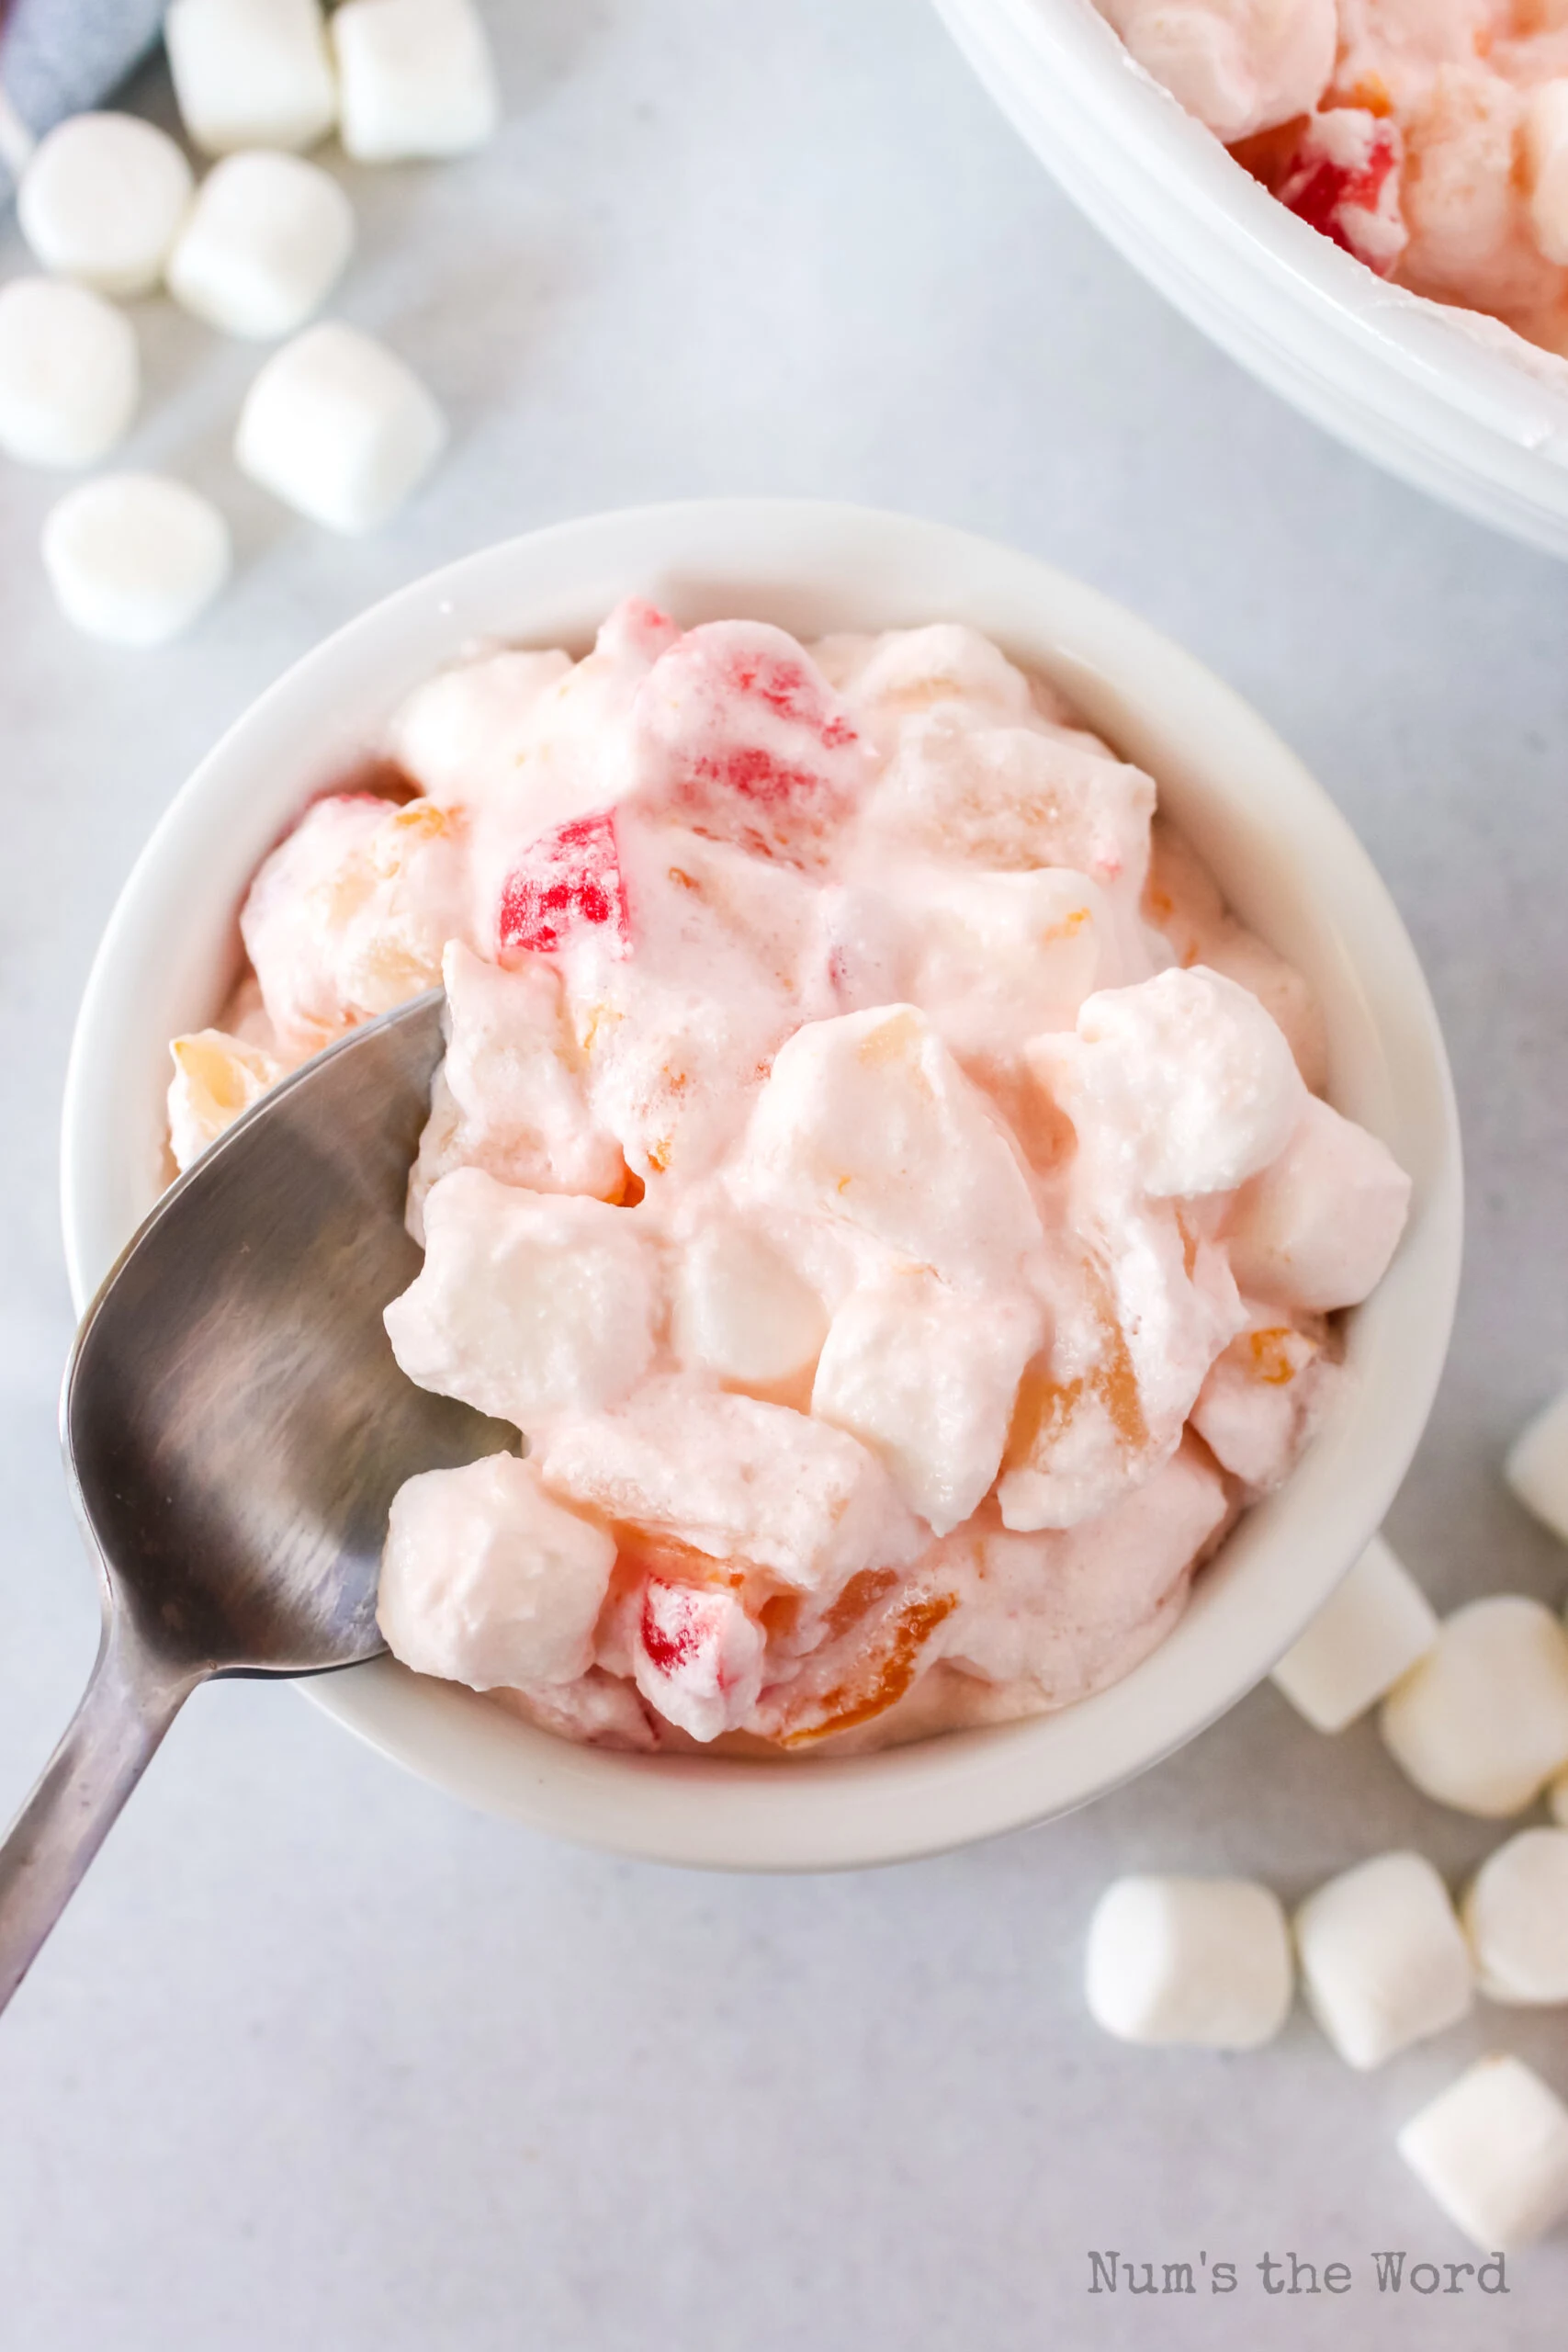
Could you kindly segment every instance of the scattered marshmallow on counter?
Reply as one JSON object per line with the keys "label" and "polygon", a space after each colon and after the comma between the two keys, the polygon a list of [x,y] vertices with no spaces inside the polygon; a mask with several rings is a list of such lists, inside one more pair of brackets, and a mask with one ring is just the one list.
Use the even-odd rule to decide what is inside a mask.
{"label": "scattered marshmallow on counter", "polygon": [[220,330],[245,338],[265,339],[291,334],[318,309],[346,265],[355,237],[353,208],[338,183],[318,166],[292,154],[256,151],[231,154],[218,164],[203,183],[167,265],[168,289],[186,310]]}
{"label": "scattered marshmallow on counter", "polygon": [[1278,2034],[1292,2004],[1293,1974],[1288,1923],[1277,1897],[1261,1884],[1235,1879],[1133,1876],[1115,1882],[1102,1895],[1091,1921],[1086,1963],[1086,1996],[1091,2014],[1106,2031],[1125,2041],[1243,2050],[1258,2047]]}
{"label": "scattered marshmallow on counter", "polygon": [[124,435],[135,411],[140,392],[140,370],[135,330],[123,313],[85,287],[29,276],[0,287],[0,451],[28,463],[65,468],[91,465],[109,452]]}
{"label": "scattered marshmallow on counter", "polygon": [[308,517],[349,535],[369,530],[389,518],[431,468],[445,444],[447,427],[436,403],[417,377],[389,350],[360,332],[333,321],[309,329],[268,359],[253,383],[241,413],[234,454],[242,471]]}
{"label": "scattered marshmallow on counter", "polygon": [[1493,1853],[1480,1870],[1462,1901],[1461,1915],[1474,1957],[1480,1988],[1489,1998],[1503,2004],[1518,2006],[1568,2003],[1568,1829],[1536,1826],[1518,1833]]}
{"label": "scattered marshmallow on counter", "polygon": [[1295,1914],[1295,1939],[1307,2005],[1338,2053],[1357,2070],[1371,2069],[1412,2043],[1441,2031],[1467,2014],[1472,2000],[1473,1980],[1470,1953],[1444,1883],[1429,1861],[1412,1852],[1395,1852],[1375,1858],[1334,1878],[1307,1898]]}
{"label": "scattered marshmallow on counter", "polygon": [[42,551],[50,582],[65,616],[86,634],[126,646],[147,647],[164,642],[186,628],[216,595],[231,570],[228,526],[211,503],[178,482],[151,475],[125,474],[98,478],[73,491],[53,509],[45,525]]}
{"label": "scattered marshmallow on counter", "polygon": [[321,9],[317,0],[173,0],[165,21],[165,41],[181,119],[193,143],[208,154],[221,154],[252,146],[303,150],[323,137],[337,119],[337,94]]}
{"label": "scattered marshmallow on counter", "polygon": [[1568,1632],[1542,1603],[1521,1595],[1490,1595],[1462,1607],[1441,1623],[1435,1645],[1394,1689],[1383,1704],[1381,1729],[1393,1757],[1418,1789],[1438,1801],[1483,1818],[1498,1818],[1524,1810],[1568,1763]]}
{"label": "scattered marshmallow on counter", "polygon": [[479,147],[493,134],[500,119],[499,93],[487,35],[471,0],[345,0],[332,13],[332,33],[341,86],[341,141],[347,154],[364,163],[455,155]]}
{"label": "scattered marshmallow on counter", "polygon": [[1325,1734],[1340,1733],[1374,1705],[1434,1644],[1439,1623],[1426,1597],[1382,1539],[1376,1536],[1317,1615],[1274,1668],[1271,1679],[1281,1692],[1314,1728]]}
{"label": "scattered marshmallow on counter", "polygon": [[1512,2056],[1492,2056],[1477,2063],[1409,2120],[1398,2135],[1399,2153],[1446,2213],[1479,2247],[1506,2253],[1524,2247],[1568,2213],[1568,2108],[1532,2070]]}
{"label": "scattered marshmallow on counter", "polygon": [[132,116],[107,112],[79,114],[62,123],[40,141],[22,175],[17,198],[17,219],[27,243],[44,268],[105,293],[130,296],[156,286],[191,199],[194,183],[190,167],[177,144],[157,127]]}
{"label": "scattered marshmallow on counter", "polygon": [[1504,1475],[1516,1498],[1564,1543],[1568,1543],[1568,1393],[1566,1389],[1534,1419],[1517,1440],[1506,1459]]}

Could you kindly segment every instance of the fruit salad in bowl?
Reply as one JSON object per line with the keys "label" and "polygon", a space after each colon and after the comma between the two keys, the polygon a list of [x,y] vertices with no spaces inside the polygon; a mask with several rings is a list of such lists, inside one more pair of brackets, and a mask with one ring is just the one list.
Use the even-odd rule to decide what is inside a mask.
{"label": "fruit salad in bowl", "polygon": [[390,1512],[379,1601],[389,1657],[312,1685],[309,1695],[389,1754],[476,1802],[623,1850],[739,1867],[818,1867],[926,1850],[1077,1804],[1185,1738],[1266,1671],[1368,1539],[1410,1456],[1442,1356],[1457,1263],[1458,1170],[1446,1069],[1409,942],[1343,820],[1251,713],[1133,616],[1024,558],[930,525],[838,509],[741,501],[595,519],[474,557],[367,614],[265,695],[185,789],[125,891],[88,989],[66,1093],[66,1228],[82,1295],[161,1185],[282,1072],[344,1033],[439,983],[446,1042],[405,1202],[423,1265],[384,1319],[403,1374],[512,1423],[516,1444],[456,1474],[410,1475]]}

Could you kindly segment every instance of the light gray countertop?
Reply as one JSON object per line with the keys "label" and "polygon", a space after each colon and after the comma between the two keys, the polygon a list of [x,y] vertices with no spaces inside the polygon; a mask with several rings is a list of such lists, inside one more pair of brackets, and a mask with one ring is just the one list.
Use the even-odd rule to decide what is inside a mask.
{"label": "light gray countertop", "polygon": [[[1470,2253],[1394,2155],[1396,2124],[1481,2048],[1513,2047],[1568,2092],[1568,2016],[1495,2012],[1365,2079],[1345,2070],[1304,2019],[1254,2059],[1123,2051],[1087,2024],[1077,1988],[1082,1931],[1098,1889],[1126,1866],[1256,1870],[1291,1896],[1349,1860],[1408,1841],[1459,1874],[1495,1839],[1404,1787],[1368,1727],[1322,1742],[1266,1688],[1160,1772],[1062,1825],[913,1868],[829,1880],[710,1879],[578,1853],[472,1815],[378,1762],[287,1688],[233,1684],[196,1700],[0,2031],[0,2343],[7,2352],[723,2352],[1329,2346],[1338,2352],[1543,2352],[1564,2342],[1568,2234],[1513,2265],[1508,2298],[1379,2296],[1371,2249],[1448,2262]],[[54,616],[35,558],[51,480],[0,469],[0,954],[4,954],[0,1813],[20,1797],[75,1697],[95,1645],[94,1597],[57,1464],[52,1403],[71,1330],[55,1204],[57,1114],[69,1032],[94,943],[134,852],[196,757],[284,664],[383,592],[488,539],[577,513],[672,494],[810,492],[905,507],[1008,538],[1092,580],[1184,640],[1258,706],[1314,767],[1379,860],[1425,956],[1455,1060],[1469,1154],[1469,1260],[1455,1347],[1432,1429],[1391,1522],[1393,1537],[1440,1602],[1503,1583],[1556,1598],[1568,1559],[1507,1500],[1496,1470],[1507,1437],[1568,1370],[1568,572],[1423,502],[1319,436],[1207,347],[1084,227],[990,107],[920,0],[494,0],[510,117],[500,142],[469,164],[345,175],[364,238],[341,308],[412,357],[452,412],[456,447],[427,494],[381,537],[341,543],[293,520],[232,476],[226,437],[255,357],[158,303],[140,306],[152,392],[128,460],[185,472],[231,512],[243,560],[236,586],[189,643],[147,658],[90,646]],[[1243,2266],[1234,2296],[1089,2298],[1089,2250]],[[1354,2267],[1348,2295],[1267,2299],[1252,2264],[1286,2252]],[[0,278],[26,265],[0,226]]]}

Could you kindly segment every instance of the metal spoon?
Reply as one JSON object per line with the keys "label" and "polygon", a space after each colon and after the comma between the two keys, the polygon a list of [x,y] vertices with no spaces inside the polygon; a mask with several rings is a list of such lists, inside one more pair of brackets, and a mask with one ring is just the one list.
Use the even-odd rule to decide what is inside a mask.
{"label": "metal spoon", "polygon": [[383,1649],[374,1616],[378,1565],[391,1496],[408,1475],[518,1446],[517,1431],[408,1383],[393,1361],[380,1310],[418,1272],[420,1254],[402,1226],[406,1183],[443,1047],[438,989],[362,1028],[284,1080],[232,1126],[161,1200],[114,1268],[81,1326],[64,1380],[62,1434],[75,1502],[102,1567],[103,1634],[95,1670],[73,1720],[0,1849],[0,2007],[9,1999],[186,1697],[210,1676],[301,1676],[357,1663]]}

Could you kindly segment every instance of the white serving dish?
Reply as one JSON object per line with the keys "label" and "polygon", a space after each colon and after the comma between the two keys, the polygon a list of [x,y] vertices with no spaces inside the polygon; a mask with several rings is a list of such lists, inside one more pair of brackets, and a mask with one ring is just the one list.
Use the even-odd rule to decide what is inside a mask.
{"label": "white serving dish", "polygon": [[1568,367],[1493,324],[1391,287],[1280,206],[1134,61],[1089,0],[935,0],[942,16],[993,97],[1080,209],[1118,250],[1195,323],[1265,383],[1366,457],[1465,512],[1556,554],[1568,554]]}
{"label": "white serving dish", "polygon": [[378,605],[295,666],[242,718],[176,796],[125,886],[90,975],[68,1071],[63,1133],[63,1218],[73,1292],[83,1305],[160,1190],[168,1037],[212,1018],[237,967],[237,909],[257,862],[306,801],[365,750],[406,689],[479,637],[584,647],[605,611],[628,590],[649,594],[687,621],[738,613],[771,618],[803,635],[962,617],[1062,684],[1092,723],[1148,770],[1242,915],[1303,970],[1318,991],[1330,1033],[1333,1100],[1385,1140],[1416,1180],[1410,1228],[1384,1283],[1348,1321],[1352,1383],[1291,1482],[1247,1517],[1201,1578],[1190,1611],[1167,1643],[1116,1687],[1063,1713],[837,1762],[826,1756],[773,1764],[615,1755],[557,1742],[459,1687],[419,1679],[388,1659],[300,1685],[308,1696],[389,1758],[472,1803],[564,1836],[639,1856],[730,1868],[796,1869],[857,1865],[928,1852],[1058,1814],[1127,1779],[1189,1738],[1251,1689],[1295,1636],[1380,1523],[1418,1441],[1445,1353],[1461,1258],[1461,1170],[1452,1089],[1437,1022],[1409,937],[1365,854],[1325,795],[1254,713],[1189,656],[1099,594],[1001,546],[909,518],[808,503],[734,500],[652,508],[570,523],[476,554]]}

